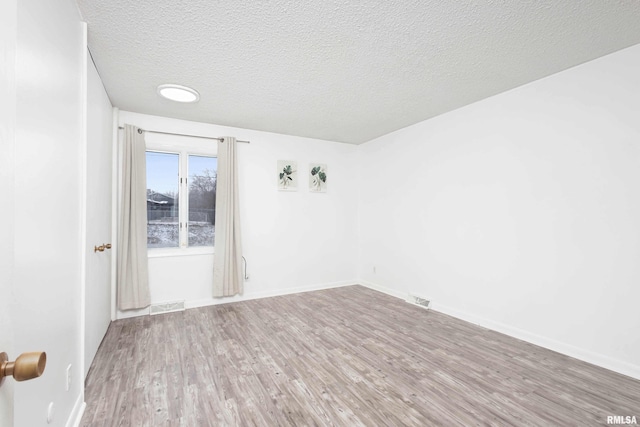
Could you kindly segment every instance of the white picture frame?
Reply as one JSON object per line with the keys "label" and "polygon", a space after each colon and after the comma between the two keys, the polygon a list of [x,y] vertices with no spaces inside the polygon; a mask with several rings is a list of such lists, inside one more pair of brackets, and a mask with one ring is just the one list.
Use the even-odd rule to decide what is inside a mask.
{"label": "white picture frame", "polygon": [[277,174],[278,190],[283,191],[297,191],[298,184],[297,163],[298,162],[286,160],[277,160]]}
{"label": "white picture frame", "polygon": [[328,178],[327,165],[322,163],[309,163],[309,171],[308,175],[309,179],[309,191],[316,193],[326,193],[327,189],[327,180]]}

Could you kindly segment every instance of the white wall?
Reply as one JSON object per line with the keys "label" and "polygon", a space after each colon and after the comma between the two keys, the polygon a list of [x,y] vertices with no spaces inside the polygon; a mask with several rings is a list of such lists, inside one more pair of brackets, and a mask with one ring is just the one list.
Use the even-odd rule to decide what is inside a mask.
{"label": "white wall", "polygon": [[[212,279],[213,255],[194,255],[174,257],[153,257],[149,259],[151,295],[153,303],[185,299],[189,307],[261,297],[355,283],[357,267],[354,261],[357,254],[357,147],[345,144],[152,116],[120,111],[119,124],[133,124],[144,129],[213,136],[231,135],[243,140],[250,140],[252,144],[239,144],[239,157],[243,250],[248,263],[249,281],[245,283],[245,291],[243,297],[212,299]],[[277,190],[276,162],[280,159],[297,161],[300,172],[300,185],[297,192],[281,192]],[[327,163],[328,167],[328,190],[326,194],[309,193],[306,178],[308,166],[311,162]],[[147,140],[168,138],[148,133]],[[196,139],[198,144],[215,144],[215,141]],[[118,312],[118,317],[126,317],[137,312]]]}
{"label": "white wall", "polygon": [[640,379],[640,319],[638,308],[640,297],[640,63],[640,44],[619,52],[382,137],[360,146],[361,164],[359,214],[360,221],[359,272],[364,282],[401,297],[410,292],[432,299],[435,308],[624,373]]}
{"label": "white wall", "polygon": [[[63,426],[81,410],[83,398],[81,333],[82,257],[83,144],[85,139],[83,121],[86,48],[85,26],[80,21],[75,3],[71,0],[56,1],[26,0],[18,2],[16,86],[17,96],[15,134],[14,193],[3,206],[14,210],[15,225],[13,298],[15,302],[13,314],[16,352],[43,350],[47,352],[47,367],[41,379],[15,384],[15,426]],[[47,408],[51,401],[55,407],[55,416],[52,424],[47,424]],[[66,368],[72,364],[72,381],[70,390],[66,391]]]}

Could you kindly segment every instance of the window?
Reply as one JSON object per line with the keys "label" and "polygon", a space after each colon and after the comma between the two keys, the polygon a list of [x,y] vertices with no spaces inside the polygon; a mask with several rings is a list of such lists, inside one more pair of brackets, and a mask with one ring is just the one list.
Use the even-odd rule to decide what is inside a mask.
{"label": "window", "polygon": [[180,240],[179,201],[179,154],[152,152],[147,151],[146,156],[147,182],[147,244],[148,248],[178,247]]}
{"label": "window", "polygon": [[149,149],[146,154],[147,182],[147,218],[148,222],[147,249],[167,248],[213,247],[215,231],[215,206],[217,158],[211,155],[191,154],[185,151],[181,152],[155,151]]}
{"label": "window", "polygon": [[213,246],[214,238],[215,215],[217,158],[192,155],[188,155],[188,165],[189,177],[187,181],[188,193],[188,246]]}

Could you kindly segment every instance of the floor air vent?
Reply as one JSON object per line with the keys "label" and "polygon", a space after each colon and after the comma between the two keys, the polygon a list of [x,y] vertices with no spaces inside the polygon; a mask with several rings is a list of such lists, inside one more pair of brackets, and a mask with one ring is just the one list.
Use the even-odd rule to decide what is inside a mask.
{"label": "floor air vent", "polygon": [[150,310],[151,315],[167,313],[172,312],[185,311],[185,304],[184,300],[182,301],[168,302],[162,303],[152,304]]}
{"label": "floor air vent", "polygon": [[429,309],[430,305],[430,300],[429,300],[425,298],[410,294],[409,294],[407,298],[407,302],[414,304],[426,309]]}

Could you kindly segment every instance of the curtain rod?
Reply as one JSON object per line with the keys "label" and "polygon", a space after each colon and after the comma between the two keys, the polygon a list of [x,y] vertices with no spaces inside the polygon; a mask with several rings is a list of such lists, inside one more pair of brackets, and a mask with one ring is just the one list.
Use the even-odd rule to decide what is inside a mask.
{"label": "curtain rod", "polygon": [[[196,135],[166,132],[149,130],[146,130],[138,128],[138,133],[146,132],[159,134],[179,136],[193,137],[197,138],[217,140],[223,142],[225,138],[219,137],[212,137]],[[236,140],[236,142],[241,143],[250,143],[250,141],[240,140]],[[117,128],[120,130],[124,129],[124,127],[120,126]]]}

